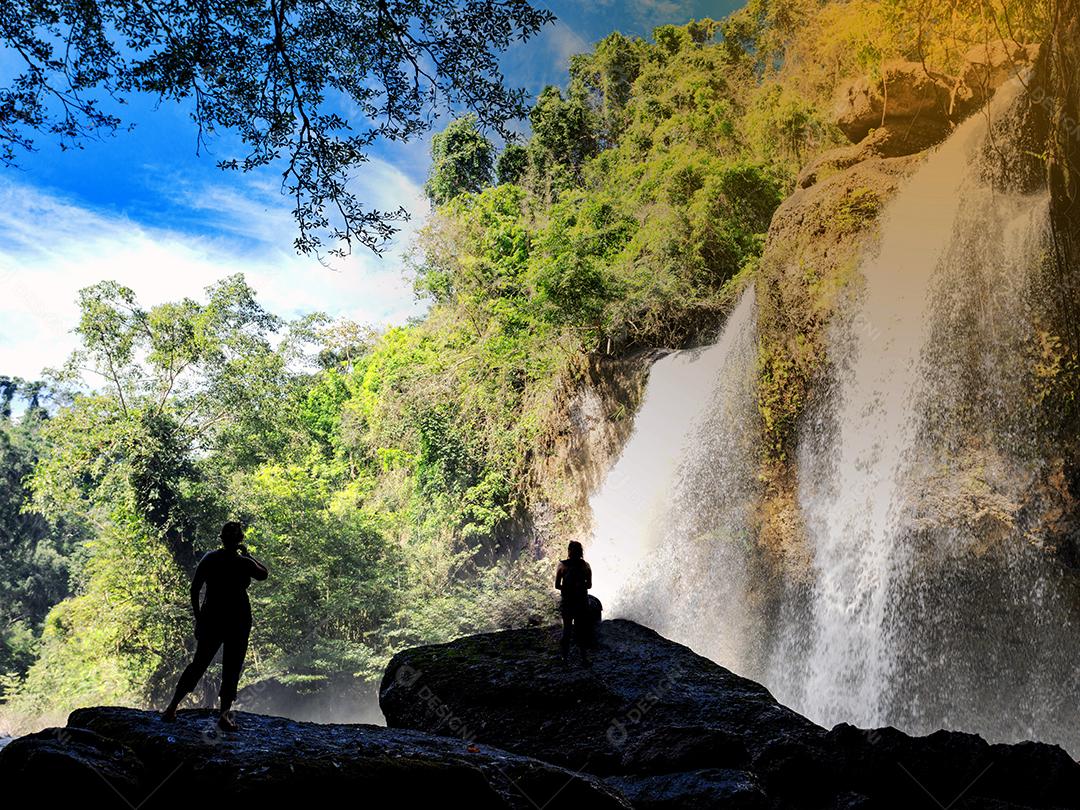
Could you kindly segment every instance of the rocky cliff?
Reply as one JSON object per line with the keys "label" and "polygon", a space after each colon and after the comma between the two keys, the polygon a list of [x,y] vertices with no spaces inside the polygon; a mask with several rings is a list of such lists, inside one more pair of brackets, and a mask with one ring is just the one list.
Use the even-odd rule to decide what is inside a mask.
{"label": "rocky cliff", "polygon": [[1080,767],[1060,747],[1040,744],[990,745],[975,735],[944,730],[920,739],[892,729],[864,730],[841,724],[829,732],[776,702],[768,690],[631,621],[605,621],[592,667],[566,667],[554,658],[555,628],[541,628],[480,635],[403,652],[391,661],[381,686],[381,705],[390,725],[441,734],[457,735],[602,777],[639,808],[693,807],[782,808],[908,808],[943,806],[964,808],[1074,807],[1080,786]]}

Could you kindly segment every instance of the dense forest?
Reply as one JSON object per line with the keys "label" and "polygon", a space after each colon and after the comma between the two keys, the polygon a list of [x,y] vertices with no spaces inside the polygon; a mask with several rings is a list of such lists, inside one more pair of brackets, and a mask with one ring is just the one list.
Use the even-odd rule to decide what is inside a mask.
{"label": "dense forest", "polygon": [[[533,542],[530,511],[548,438],[566,422],[565,394],[592,361],[709,340],[755,271],[773,213],[794,187],[799,170],[822,150],[847,142],[830,117],[830,102],[839,82],[856,75],[878,80],[887,60],[902,58],[954,74],[972,45],[992,40],[1043,41],[1055,4],[1012,0],[753,0],[730,18],[656,28],[650,41],[614,33],[570,61],[568,86],[545,88],[529,111],[529,138],[497,146],[466,114],[433,138],[428,194],[434,210],[405,269],[429,307],[423,319],[383,331],[314,314],[289,323],[266,311],[241,276],[222,279],[201,297],[145,307],[131,290],[105,280],[80,292],[79,351],[42,383],[0,377],[0,665],[3,711],[11,724],[97,703],[162,703],[193,643],[186,584],[200,554],[216,546],[221,522],[236,518],[248,525],[247,545],[271,569],[271,578],[251,590],[257,620],[242,685],[273,680],[300,694],[371,684],[397,649],[473,631],[552,619],[551,561],[579,524],[566,515],[565,526]],[[760,430],[781,433],[799,404],[784,399],[796,370],[763,341]]]}

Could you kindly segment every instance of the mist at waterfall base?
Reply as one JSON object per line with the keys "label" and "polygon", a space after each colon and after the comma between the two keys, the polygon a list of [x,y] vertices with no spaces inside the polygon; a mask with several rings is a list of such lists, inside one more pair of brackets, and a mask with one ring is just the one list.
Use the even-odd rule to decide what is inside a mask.
{"label": "mist at waterfall base", "polygon": [[926,734],[941,727],[978,733],[992,741],[1042,740],[1080,754],[1080,618],[1075,585],[1032,536],[1032,490],[1050,462],[1033,406],[1030,356],[1037,316],[1039,268],[1047,253],[1049,201],[1045,191],[1013,191],[999,167],[1009,164],[1008,132],[1023,91],[1017,80],[1001,90],[988,110],[971,118],[923,162],[880,216],[878,247],[863,259],[858,287],[829,336],[830,371],[815,405],[803,416],[798,439],[798,501],[812,564],[805,575],[763,576],[752,529],[758,490],[754,379],[756,352],[754,292],[747,290],[715,344],[701,350],[671,353],[653,366],[633,434],[592,501],[593,535],[587,551],[607,614],[634,619],[769,687],[778,699],[827,727],[840,722]]}

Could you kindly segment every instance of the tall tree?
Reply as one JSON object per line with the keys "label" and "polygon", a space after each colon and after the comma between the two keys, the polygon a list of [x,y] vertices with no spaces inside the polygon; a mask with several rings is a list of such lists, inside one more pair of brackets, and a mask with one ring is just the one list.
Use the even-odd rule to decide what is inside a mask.
{"label": "tall tree", "polygon": [[586,159],[595,154],[599,147],[592,113],[584,99],[574,92],[566,99],[557,87],[549,86],[542,91],[529,115],[533,136],[529,146],[534,152],[534,164],[538,164],[549,170],[553,165],[564,167],[576,178],[580,178],[581,169]]}
{"label": "tall tree", "polygon": [[209,287],[205,304],[189,298],[142,309],[132,290],[112,282],[102,282],[80,291],[81,320],[76,330],[83,344],[69,359],[65,372],[76,384],[83,373],[95,374],[106,383],[100,395],[79,395],[45,427],[46,449],[32,479],[36,506],[48,517],[97,513],[102,505],[101,521],[110,522],[116,501],[130,502],[150,533],[162,539],[181,569],[191,568],[195,517],[184,506],[185,498],[199,480],[195,457],[218,448],[229,458],[238,453],[264,457],[274,452],[259,441],[230,442],[232,436],[271,437],[276,416],[267,401],[277,401],[288,382],[284,356],[270,345],[270,336],[281,322],[264,311],[241,276],[236,275]]}
{"label": "tall tree", "polygon": [[478,119],[474,114],[468,114],[451,122],[444,131],[433,136],[431,149],[433,161],[426,189],[429,198],[436,204],[443,204],[465,192],[477,192],[491,183],[494,158],[494,148],[491,142],[478,131]]}
{"label": "tall tree", "polygon": [[[299,232],[294,244],[299,252],[319,251],[329,242],[331,253],[342,253],[355,241],[378,251],[407,212],[367,210],[348,185],[352,172],[367,160],[367,149],[379,139],[409,140],[425,130],[439,104],[467,108],[485,125],[501,129],[507,120],[524,115],[524,91],[505,88],[497,56],[516,41],[528,39],[555,17],[520,0],[212,0],[196,3],[114,0],[8,0],[0,5],[0,40],[12,57],[2,63],[11,72],[0,80],[0,162],[13,163],[19,150],[33,148],[35,135],[48,134],[67,149],[96,134],[115,132],[122,124],[121,105],[131,93],[147,92],[162,101],[190,103],[199,145],[216,130],[229,130],[240,136],[247,154],[219,161],[220,168],[248,171],[271,164],[282,164],[282,190],[291,197]],[[357,111],[350,121],[340,111],[351,104]]]}
{"label": "tall tree", "polygon": [[[49,609],[69,593],[69,556],[80,535],[69,523],[48,521],[41,516],[25,509],[31,497],[24,483],[32,471],[40,450],[40,426],[49,418],[38,402],[41,384],[0,376],[0,676],[11,673],[22,674],[32,662],[35,638]],[[22,415],[17,421],[12,418],[13,402],[20,402]]]}

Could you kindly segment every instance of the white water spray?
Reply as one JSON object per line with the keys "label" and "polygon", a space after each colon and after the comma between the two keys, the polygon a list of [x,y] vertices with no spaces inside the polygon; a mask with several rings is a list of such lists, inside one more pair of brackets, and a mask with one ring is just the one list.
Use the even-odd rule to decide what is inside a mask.
{"label": "white water spray", "polygon": [[698,350],[674,352],[654,363],[630,440],[591,501],[594,533],[586,551],[594,570],[596,595],[605,603],[606,615],[635,619],[735,669],[744,661],[749,619],[744,596],[747,519],[754,502],[754,434],[749,429],[754,407],[755,301],[752,289],[745,291],[714,345]]}

